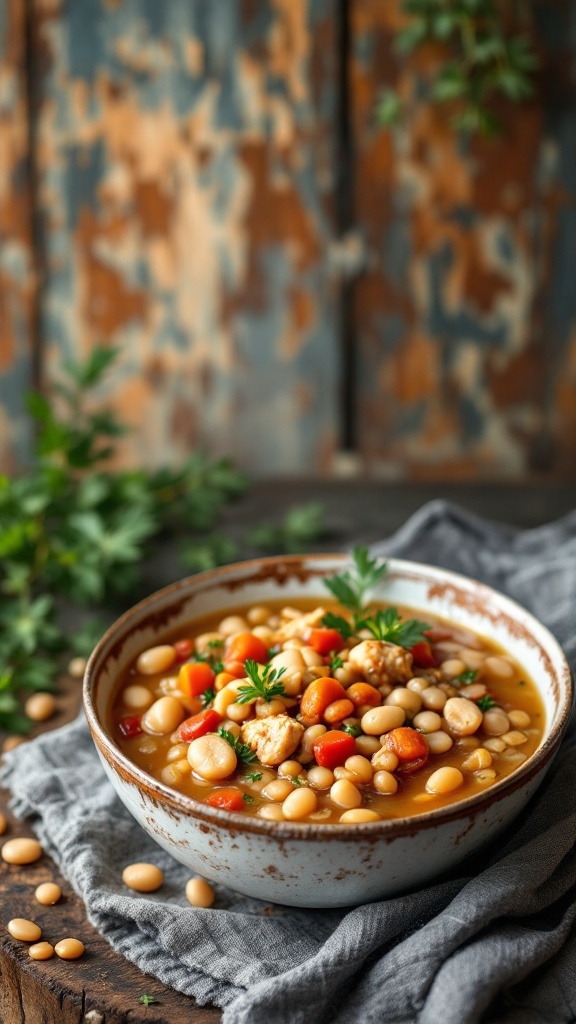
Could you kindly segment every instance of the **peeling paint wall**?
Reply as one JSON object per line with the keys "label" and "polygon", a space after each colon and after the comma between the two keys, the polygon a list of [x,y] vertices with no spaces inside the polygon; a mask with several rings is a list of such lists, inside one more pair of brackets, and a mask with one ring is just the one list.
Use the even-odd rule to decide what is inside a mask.
{"label": "peeling paint wall", "polygon": [[[114,404],[135,430],[121,445],[122,464],[178,462],[194,447],[232,456],[253,474],[330,473],[343,419],[341,297],[330,250],[338,220],[340,61],[349,62],[354,220],[366,244],[367,261],[351,290],[356,366],[356,434],[362,466],[371,474],[393,478],[576,478],[576,0],[537,5],[542,63],[538,99],[523,107],[503,107],[504,138],[465,147],[447,127],[446,116],[418,98],[418,81],[429,54],[400,64],[391,44],[402,0],[348,0],[350,53],[339,53],[339,0],[9,0],[0,14],[0,466],[23,464],[31,441],[22,401],[36,361],[46,388],[56,379],[63,357],[84,354],[97,342],[119,346],[121,355],[97,398]],[[390,134],[377,126],[375,108],[381,86],[395,84],[410,101],[409,119]],[[42,271],[36,297],[34,261]]]}
{"label": "peeling paint wall", "polygon": [[[356,217],[366,235],[369,267],[355,287],[354,297],[360,379],[358,436],[361,453],[373,473],[391,477],[525,478],[534,472],[576,477],[576,4],[559,2],[537,9],[542,65],[538,98],[522,107],[502,105],[503,136],[466,145],[449,128],[446,112],[419,99],[418,78],[438,55],[423,50],[403,64],[393,49],[393,33],[400,23],[400,2],[353,0],[351,65],[352,115],[355,147]],[[396,86],[407,103],[408,118],[391,132],[378,130],[374,117],[375,98],[384,86]]]}
{"label": "peeling paint wall", "polygon": [[26,78],[25,73],[25,19],[24,0],[12,0],[9,4],[0,5],[0,466],[11,470],[24,463],[29,452],[31,431],[24,405],[24,396],[32,381],[34,333],[34,273],[31,236],[32,232],[28,157],[29,143],[29,128]]}

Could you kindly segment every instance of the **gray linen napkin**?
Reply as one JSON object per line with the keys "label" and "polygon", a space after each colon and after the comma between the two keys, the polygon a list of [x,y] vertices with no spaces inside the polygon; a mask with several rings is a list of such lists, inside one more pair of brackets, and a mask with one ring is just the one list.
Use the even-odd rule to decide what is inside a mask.
{"label": "gray linen napkin", "polygon": [[[576,938],[572,931],[576,914],[576,747],[568,740],[546,782],[518,823],[491,850],[434,884],[412,894],[351,909],[308,911],[269,906],[218,887],[215,909],[191,909],[182,894],[190,873],[158,848],[133,821],[106,781],[82,718],[10,753],[4,773],[17,815],[30,818],[41,841],[85,903],[90,920],[119,952],[165,983],[204,1002],[222,1006],[224,1024],[468,1024],[568,1024],[576,1019]],[[426,505],[394,536],[372,550],[453,568],[493,585],[521,601],[552,629],[576,665],[576,512],[549,526],[523,532],[485,522],[442,501]],[[150,860],[163,867],[167,885],[151,897],[129,893],[119,880],[122,866],[136,860]]]}

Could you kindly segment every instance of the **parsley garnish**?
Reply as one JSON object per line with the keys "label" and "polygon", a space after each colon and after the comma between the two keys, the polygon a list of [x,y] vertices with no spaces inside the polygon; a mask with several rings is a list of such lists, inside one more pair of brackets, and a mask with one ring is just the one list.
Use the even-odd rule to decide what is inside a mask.
{"label": "parsley garnish", "polygon": [[205,708],[215,699],[216,693],[214,689],[208,687],[201,695],[202,707]]}
{"label": "parsley garnish", "polygon": [[344,663],[342,659],[339,655],[335,654],[331,658],[330,665],[330,669],[332,673],[338,669],[343,667]]}
{"label": "parsley garnish", "polygon": [[425,631],[431,628],[428,623],[413,619],[402,621],[396,608],[391,607],[384,610],[378,609],[372,617],[358,621],[358,629],[368,629],[377,640],[386,641],[407,648],[412,647],[418,643],[426,640]]}
{"label": "parsley garnish", "polygon": [[466,685],[474,682],[478,674],[478,670],[465,670],[459,675],[455,681],[458,684]]}
{"label": "parsley garnish", "polygon": [[245,663],[245,671],[251,682],[237,688],[239,695],[235,702],[239,704],[245,704],[256,698],[260,698],[269,703],[273,697],[285,694],[284,687],[280,679],[286,668],[275,669],[269,664],[261,667],[255,660],[247,659]]}
{"label": "parsley garnish", "polygon": [[247,793],[243,793],[243,801],[247,804],[253,804],[255,801],[253,796]]}
{"label": "parsley garnish", "polygon": [[526,685],[525,680],[522,679],[521,681],[520,679],[518,685],[523,686],[525,686]]}
{"label": "parsley garnish", "polygon": [[387,562],[380,562],[375,558],[370,558],[368,548],[364,546],[356,546],[352,554],[354,565],[352,569],[324,580],[324,584],[342,605],[354,613],[355,617],[361,614],[366,592],[382,580],[388,570]]}
{"label": "parsley garnish", "polygon": [[253,782],[260,781],[262,778],[262,772],[247,772],[243,779]]}
{"label": "parsley garnish", "polygon": [[144,994],[140,996],[139,1001],[147,1007],[152,1004],[157,1002],[156,1001],[155,997],[151,995]]}
{"label": "parsley garnish", "polygon": [[362,730],[359,725],[349,723],[341,724],[340,730],[354,737],[354,738],[362,734]]}
{"label": "parsley garnish", "polygon": [[215,638],[208,641],[206,646],[212,649],[222,647],[224,643],[224,640],[220,638]]}
{"label": "parsley garnish", "polygon": [[238,760],[245,764],[250,764],[257,760],[256,755],[247,744],[243,743],[233,735],[230,731],[226,730],[223,726],[219,726],[217,730],[217,734],[227,741],[236,753]]}
{"label": "parsley garnish", "polygon": [[349,622],[344,618],[329,612],[322,617],[322,625],[328,628],[335,629],[344,639],[348,639],[352,634],[352,628]]}
{"label": "parsley garnish", "polygon": [[476,703],[479,709],[484,712],[496,705],[496,701],[489,695],[487,695],[476,701]]}

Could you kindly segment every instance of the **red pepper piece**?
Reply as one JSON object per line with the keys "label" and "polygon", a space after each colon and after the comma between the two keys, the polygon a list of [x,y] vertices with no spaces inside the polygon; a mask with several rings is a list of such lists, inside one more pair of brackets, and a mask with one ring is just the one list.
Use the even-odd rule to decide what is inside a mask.
{"label": "red pepper piece", "polygon": [[342,636],[337,630],[329,628],[312,628],[307,639],[309,644],[319,655],[326,656],[333,652],[337,652],[343,649],[346,645],[345,641]]}
{"label": "red pepper piece", "polygon": [[179,740],[189,742],[210,732],[215,732],[223,719],[221,715],[213,709],[209,708],[188,718],[179,726],[178,733]]}
{"label": "red pepper piece", "polygon": [[141,715],[130,715],[119,719],[118,726],[119,731],[124,738],[131,738],[143,733],[143,730],[141,726]]}
{"label": "red pepper piece", "polygon": [[436,667],[438,663],[430,645],[427,641],[421,641],[409,649],[413,656],[414,664],[419,667],[426,668]]}

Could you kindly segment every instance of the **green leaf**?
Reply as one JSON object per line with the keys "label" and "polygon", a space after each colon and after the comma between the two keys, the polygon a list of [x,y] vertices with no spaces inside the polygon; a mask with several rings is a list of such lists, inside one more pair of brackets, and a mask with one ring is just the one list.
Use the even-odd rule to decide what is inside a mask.
{"label": "green leaf", "polygon": [[394,607],[390,607],[383,611],[380,609],[376,611],[373,617],[367,618],[358,622],[358,629],[368,629],[376,639],[396,644],[405,648],[410,648],[426,640],[426,631],[431,628],[430,624],[419,620],[413,619],[403,621]]}
{"label": "green leaf", "polygon": [[247,744],[243,743],[234,736],[234,734],[225,729],[222,725],[217,728],[217,734],[227,741],[234,750],[239,761],[244,765],[252,763],[257,760],[256,755]]}
{"label": "green leaf", "polygon": [[267,702],[271,701],[274,697],[283,695],[285,691],[280,679],[286,670],[285,668],[275,669],[270,665],[262,666],[252,659],[246,659],[245,664],[246,675],[251,682],[237,688],[239,695],[236,699],[236,703],[245,704],[259,698]]}
{"label": "green leaf", "polygon": [[483,697],[476,701],[477,707],[483,712],[487,711],[490,708],[495,706],[496,702],[489,694]]}
{"label": "green leaf", "polygon": [[69,360],[64,363],[65,372],[78,388],[84,390],[92,387],[98,383],[118,356],[120,349],[116,347],[108,347],[97,345],[90,352],[87,358],[83,361],[75,361]]}
{"label": "green leaf", "polygon": [[327,612],[322,619],[322,625],[328,628],[336,630],[344,639],[348,639],[352,636],[353,632],[351,624],[345,619],[330,612]]}

